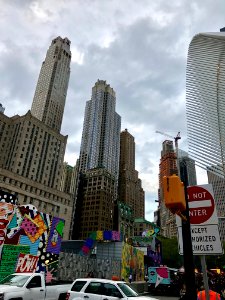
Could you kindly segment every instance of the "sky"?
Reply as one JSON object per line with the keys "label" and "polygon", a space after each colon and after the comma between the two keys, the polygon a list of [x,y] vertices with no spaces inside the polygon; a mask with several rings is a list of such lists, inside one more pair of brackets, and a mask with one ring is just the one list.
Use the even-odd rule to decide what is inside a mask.
{"label": "sky", "polygon": [[[180,132],[179,148],[188,151],[188,142],[186,129],[185,90],[187,56],[189,44],[194,36],[201,32],[218,32],[225,24],[224,10],[225,6],[224,0],[168,0],[40,0],[36,1],[28,0],[0,0],[0,101],[5,109],[5,114],[10,117],[17,114],[24,115],[31,107],[35,89],[41,66],[52,40],[58,36],[70,38],[72,55],[71,72],[61,133],[68,136],[65,161],[74,166],[79,155],[84,114],[85,104],[91,97],[91,90],[97,80],[106,80],[116,93],[116,110],[122,119],[121,130],[127,129],[134,136],[136,145],[136,169],[139,173],[145,193],[145,216],[147,220],[153,221],[153,212],[157,209],[159,164],[162,146],[162,142],[170,136],[174,137]],[[208,183],[205,171],[197,167],[197,178],[198,184]],[[155,133],[160,130],[164,134]]]}

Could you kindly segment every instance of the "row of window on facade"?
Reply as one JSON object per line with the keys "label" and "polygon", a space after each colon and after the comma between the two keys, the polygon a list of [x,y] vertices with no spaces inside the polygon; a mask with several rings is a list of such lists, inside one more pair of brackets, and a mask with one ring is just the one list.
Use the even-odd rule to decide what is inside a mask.
{"label": "row of window on facade", "polygon": [[0,181],[19,187],[28,192],[33,193],[57,202],[61,202],[63,204],[68,205],[70,204],[70,200],[69,199],[65,199],[61,197],[55,195],[46,191],[40,189],[26,184],[22,182],[4,176]]}

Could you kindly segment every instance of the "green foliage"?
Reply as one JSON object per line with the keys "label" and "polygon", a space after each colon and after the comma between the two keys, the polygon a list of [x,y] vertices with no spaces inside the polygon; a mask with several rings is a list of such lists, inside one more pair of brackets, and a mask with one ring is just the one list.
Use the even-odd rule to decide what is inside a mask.
{"label": "green foliage", "polygon": [[[157,240],[158,239],[161,241],[162,245],[162,264],[171,267],[178,268],[182,266],[183,264],[183,256],[179,255],[178,248],[178,242],[176,238],[174,238],[170,239],[162,236],[157,236]],[[225,253],[222,255],[216,255],[206,256],[206,260],[207,268],[210,269],[220,268],[225,270]],[[194,264],[197,269],[201,270],[201,264],[200,257],[198,256],[194,256]],[[223,249],[225,249],[225,242],[223,242]]]}
{"label": "green foliage", "polygon": [[[218,268],[225,269],[225,254],[221,255],[218,255],[220,256],[216,255],[206,256],[206,260],[207,268],[210,269]],[[222,243],[223,249],[225,249],[225,242]]]}
{"label": "green foliage", "polygon": [[170,239],[162,236],[157,236],[157,239],[161,241],[162,245],[162,263],[163,265],[167,265],[169,267],[178,268],[182,266],[183,264],[183,258],[180,254],[179,256],[178,247],[178,242],[176,238],[174,238]]}

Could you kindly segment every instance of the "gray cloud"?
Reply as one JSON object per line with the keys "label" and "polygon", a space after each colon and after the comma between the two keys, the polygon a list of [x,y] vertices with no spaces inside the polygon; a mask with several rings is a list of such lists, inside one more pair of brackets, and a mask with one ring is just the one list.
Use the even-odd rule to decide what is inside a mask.
{"label": "gray cloud", "polygon": [[194,35],[200,32],[217,31],[224,26],[224,2],[220,0],[211,1],[205,0],[204,5],[197,0],[171,1],[160,0],[156,1],[143,0],[139,1],[131,0],[115,1],[87,0],[83,1],[77,0],[47,0],[31,1],[26,0],[8,1],[0,0],[1,7],[0,16],[0,32],[1,36],[0,47],[0,100],[6,108],[6,115],[25,114],[30,109],[41,65],[52,39],[59,35],[63,37],[67,36],[72,42],[73,61],[71,65],[71,75],[61,134],[68,135],[66,159],[70,164],[74,165],[79,153],[85,102],[91,98],[91,88],[98,79],[104,79],[115,89],[117,97],[117,112],[122,116],[122,129],[127,128],[135,138],[136,144],[136,166],[146,192],[146,216],[149,220],[153,220],[153,212],[157,205],[154,201],[157,197],[158,171],[162,141],[167,138],[154,132],[158,130],[174,135],[179,131],[183,134],[179,145],[187,150],[185,107],[185,83],[186,61],[189,43]]}

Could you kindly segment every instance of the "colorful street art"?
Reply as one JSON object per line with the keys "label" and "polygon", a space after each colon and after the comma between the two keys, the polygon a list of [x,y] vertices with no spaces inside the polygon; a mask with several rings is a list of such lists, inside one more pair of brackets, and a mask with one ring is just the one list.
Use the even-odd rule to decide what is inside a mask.
{"label": "colorful street art", "polygon": [[140,281],[144,280],[144,252],[143,252],[128,244],[124,243],[122,253],[122,261],[121,278],[122,278],[126,281],[130,280],[129,279],[129,275],[132,274],[132,277],[134,281]]}
{"label": "colorful street art", "polygon": [[147,247],[147,256],[151,258],[151,266],[157,267],[161,265],[162,263],[162,245],[161,241],[160,241],[156,238],[155,238],[153,243]]}
{"label": "colorful street art", "polygon": [[58,261],[65,222],[64,220],[38,211],[37,208],[32,205],[17,205],[15,196],[0,190],[0,280],[6,276],[14,272],[40,272],[42,271],[48,274],[48,278],[54,278],[56,275]]}
{"label": "colorful street art", "polygon": [[116,231],[95,231],[97,232],[92,232],[89,237],[90,238],[87,238],[82,247],[81,252],[80,250],[80,255],[82,255],[84,256],[89,254],[93,246],[95,241],[122,241],[122,236],[120,232]]}

